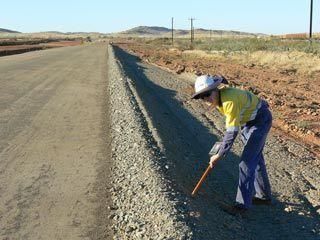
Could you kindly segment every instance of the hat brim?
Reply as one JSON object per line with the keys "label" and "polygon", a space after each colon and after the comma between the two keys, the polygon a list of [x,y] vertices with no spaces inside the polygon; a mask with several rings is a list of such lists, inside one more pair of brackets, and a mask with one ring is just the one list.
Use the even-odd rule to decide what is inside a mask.
{"label": "hat brim", "polygon": [[202,94],[206,92],[214,90],[216,87],[208,87],[196,93],[191,96],[191,99],[199,99],[201,95]]}

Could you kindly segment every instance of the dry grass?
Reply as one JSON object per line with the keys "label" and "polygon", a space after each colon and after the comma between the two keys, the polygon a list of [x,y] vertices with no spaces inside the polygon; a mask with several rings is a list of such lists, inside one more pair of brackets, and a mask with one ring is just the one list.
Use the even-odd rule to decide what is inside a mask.
{"label": "dry grass", "polygon": [[320,72],[320,60],[319,56],[302,52],[295,51],[289,52],[274,52],[262,51],[258,51],[250,54],[248,54],[244,57],[240,56],[235,56],[235,59],[243,63],[249,62],[254,63],[272,68],[283,69],[287,69],[298,70],[296,72],[310,75],[316,72]]}
{"label": "dry grass", "polygon": [[247,65],[253,64],[259,65],[273,69],[293,70],[299,73],[306,74],[310,75],[316,72],[320,72],[320,60],[319,56],[302,52],[295,51],[289,52],[277,52],[267,51],[245,52],[233,52],[213,51],[209,52],[200,50],[188,50],[183,52],[183,54],[186,58],[190,57],[195,56],[206,58],[210,58],[215,60],[224,61],[231,61],[242,64]]}
{"label": "dry grass", "polygon": [[312,43],[307,40],[285,40],[273,37],[257,38],[229,38],[226,37],[222,38],[211,38],[213,39],[204,38],[200,39],[196,38],[192,46],[190,44],[190,40],[187,38],[174,39],[174,43],[173,47],[170,38],[149,38],[145,39],[141,38],[137,38],[131,39],[139,43],[144,44],[153,49],[174,49],[182,52],[182,57],[185,59],[190,59],[193,57],[203,57],[221,61],[230,61],[247,65],[258,65],[269,68],[297,73],[306,74],[310,76],[314,73],[320,72],[320,42],[315,40]]}

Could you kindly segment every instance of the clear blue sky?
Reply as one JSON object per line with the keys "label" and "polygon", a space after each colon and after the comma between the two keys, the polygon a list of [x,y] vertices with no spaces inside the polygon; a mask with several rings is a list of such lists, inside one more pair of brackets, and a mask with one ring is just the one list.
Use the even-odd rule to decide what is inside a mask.
{"label": "clear blue sky", "polygon": [[[234,30],[272,34],[277,34],[295,32],[307,32],[309,28],[309,14],[310,0],[187,0],[183,1],[165,0],[154,1],[150,0],[58,0],[51,1],[39,0],[18,1],[9,0],[1,2],[0,27],[24,32],[53,31],[96,31],[106,33],[121,31],[142,25],[147,26],[156,26],[171,27],[171,17],[175,18],[175,28],[184,29],[189,29],[190,22],[187,18],[196,17],[195,28]],[[314,32],[320,32],[320,0],[314,0],[314,21],[313,28]]]}

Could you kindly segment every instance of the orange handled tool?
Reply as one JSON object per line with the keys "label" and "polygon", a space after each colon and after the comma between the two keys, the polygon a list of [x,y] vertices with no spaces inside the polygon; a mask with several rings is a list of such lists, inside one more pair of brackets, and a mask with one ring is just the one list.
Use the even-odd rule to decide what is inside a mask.
{"label": "orange handled tool", "polygon": [[203,174],[201,178],[198,182],[193,191],[192,192],[192,196],[194,196],[197,192],[201,186],[207,176],[213,168],[214,166],[211,168],[211,166],[209,165],[206,170]]}
{"label": "orange handled tool", "polygon": [[[206,170],[203,174],[201,178],[198,182],[191,194],[193,196],[195,195],[201,186],[207,176],[214,167],[216,163],[217,162],[215,162],[212,167],[212,169],[210,165],[209,165]],[[220,142],[216,142],[212,148],[209,153],[210,156],[217,154],[220,148],[222,143]]]}

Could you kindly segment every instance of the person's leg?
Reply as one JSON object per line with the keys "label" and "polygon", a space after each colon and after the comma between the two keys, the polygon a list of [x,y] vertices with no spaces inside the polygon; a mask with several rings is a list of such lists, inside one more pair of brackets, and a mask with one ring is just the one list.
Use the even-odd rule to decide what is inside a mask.
{"label": "person's leg", "polygon": [[252,198],[254,194],[254,189],[255,171],[257,167],[258,163],[258,157],[262,149],[259,145],[258,139],[254,137],[256,129],[252,129],[252,132],[250,137],[248,140],[243,152],[239,166],[239,181],[237,194],[236,198],[236,202],[245,208],[250,208],[252,203]]}
{"label": "person's leg", "polygon": [[254,183],[255,193],[254,197],[261,199],[271,200],[271,189],[269,180],[265,164],[264,158],[262,152],[259,156],[259,162],[255,172],[255,179]]}
{"label": "person's leg", "polygon": [[241,127],[241,140],[244,146],[245,146],[248,140],[249,135],[250,137],[249,130],[250,132],[250,127],[248,126],[245,126]]}
{"label": "person's leg", "polygon": [[[270,111],[267,109],[263,109],[263,116],[255,125],[251,126],[247,126],[242,129],[242,140],[245,144],[241,159],[239,166],[239,182],[236,200],[238,204],[239,204],[245,208],[250,208],[252,203],[252,198],[255,193],[254,190],[254,185],[256,174],[256,170],[259,163],[263,161],[262,168],[259,168],[263,171],[260,174],[267,176],[266,172],[263,157],[261,161],[262,153],[266,138],[271,126],[272,117]],[[262,179],[266,179],[263,175]]]}

